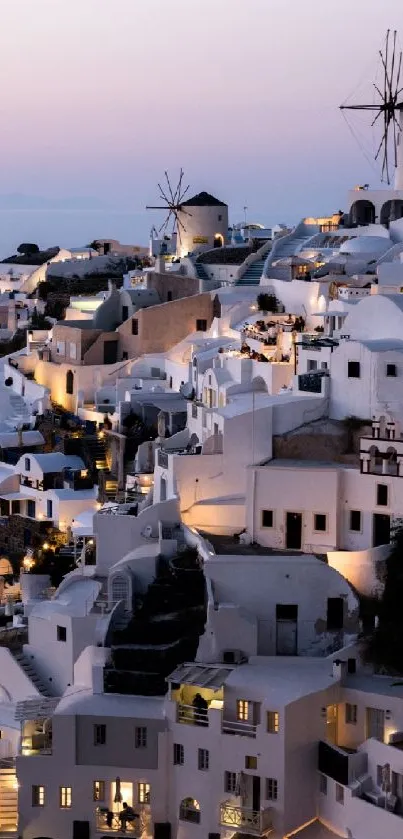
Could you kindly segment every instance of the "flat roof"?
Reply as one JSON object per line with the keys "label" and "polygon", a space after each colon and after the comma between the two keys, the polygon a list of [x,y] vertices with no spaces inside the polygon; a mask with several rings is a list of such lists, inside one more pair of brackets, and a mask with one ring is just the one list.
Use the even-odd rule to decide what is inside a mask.
{"label": "flat roof", "polygon": [[200,664],[188,663],[178,666],[174,672],[169,675],[167,681],[177,683],[193,685],[193,686],[217,689],[221,688],[228,678],[233,669],[229,667]]}
{"label": "flat roof", "polygon": [[55,714],[61,715],[126,717],[136,719],[165,719],[164,712],[165,697],[139,697],[130,695],[112,694],[95,694],[90,690],[79,686],[65,693],[55,710]]}
{"label": "flat roof", "polygon": [[275,458],[257,468],[284,468],[293,469],[297,468],[304,469],[309,469],[336,470],[345,468],[343,464],[332,461],[299,460],[297,459],[279,458]]}
{"label": "flat roof", "polygon": [[348,675],[344,683],[344,688],[360,691],[403,699],[403,681],[400,677],[395,677],[375,675],[364,675],[356,674],[354,675]]}
{"label": "flat roof", "polygon": [[277,656],[269,657],[256,656],[250,658],[248,663],[238,666],[231,672],[226,681],[226,687],[241,690],[246,699],[258,697],[273,707],[284,706],[305,696],[325,689],[334,686],[339,680],[333,676],[333,661],[327,658],[309,657],[305,656],[295,657],[281,657]]}

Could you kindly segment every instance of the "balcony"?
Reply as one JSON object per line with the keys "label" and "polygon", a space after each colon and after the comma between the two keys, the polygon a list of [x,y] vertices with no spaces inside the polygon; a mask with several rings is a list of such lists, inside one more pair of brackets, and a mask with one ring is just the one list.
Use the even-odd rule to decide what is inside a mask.
{"label": "balcony", "polygon": [[208,713],[207,708],[204,712],[203,709],[198,709],[191,705],[178,704],[177,709],[177,722],[185,724],[201,726],[205,727],[209,725]]}
{"label": "balcony", "polygon": [[38,733],[31,736],[23,737],[21,743],[21,751],[23,756],[50,755],[52,754],[52,737],[48,734]]}
{"label": "balcony", "polygon": [[222,733],[225,734],[238,735],[256,738],[256,730],[257,726],[251,723],[240,721],[234,721],[222,720]]}
{"label": "balcony", "polygon": [[122,834],[124,837],[127,833],[134,837],[141,837],[143,830],[142,817],[138,814],[133,822],[127,821],[125,825],[122,824],[117,811],[109,811],[107,807],[100,807],[96,809],[95,818],[96,824],[95,829],[97,833],[108,834]]}
{"label": "balcony", "polygon": [[234,805],[229,802],[224,802],[220,807],[220,822],[221,826],[254,835],[259,836],[266,835],[272,831],[272,818],[270,809],[263,809],[259,811],[252,810],[252,809]]}

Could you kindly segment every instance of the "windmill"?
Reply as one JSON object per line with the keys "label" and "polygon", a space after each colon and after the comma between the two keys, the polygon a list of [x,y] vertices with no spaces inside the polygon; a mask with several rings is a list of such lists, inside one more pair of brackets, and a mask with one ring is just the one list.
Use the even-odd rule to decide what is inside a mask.
{"label": "windmill", "polygon": [[[403,161],[399,159],[399,144],[403,127],[403,100],[401,96],[403,89],[400,85],[401,81],[402,59],[402,51],[397,49],[397,31],[387,31],[384,49],[379,51],[383,79],[379,85],[373,84],[377,100],[371,104],[344,104],[339,107],[343,111],[365,111],[375,114],[370,127],[381,125],[382,135],[374,157],[376,161],[381,161],[381,180],[389,185],[391,182],[390,178],[391,164],[389,156],[390,147],[392,151],[393,168],[399,169]],[[395,187],[401,188],[400,184]]]}
{"label": "windmill", "polygon": [[167,171],[165,171],[166,186],[164,183],[164,188],[158,182],[159,196],[162,204],[155,206],[146,206],[146,210],[164,210],[166,213],[166,217],[163,223],[159,229],[158,234],[166,235],[170,222],[172,225],[171,230],[171,234],[176,234],[181,244],[181,230],[186,233],[186,228],[178,214],[191,216],[192,214],[183,208],[182,203],[189,189],[189,184],[184,190],[182,184],[184,172],[181,167],[178,181],[175,190],[172,189],[170,179]]}

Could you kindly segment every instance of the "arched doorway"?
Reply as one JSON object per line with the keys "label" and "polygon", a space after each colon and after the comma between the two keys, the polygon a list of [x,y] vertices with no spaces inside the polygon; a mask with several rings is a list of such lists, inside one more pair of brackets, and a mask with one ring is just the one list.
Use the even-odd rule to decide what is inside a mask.
{"label": "arched doorway", "polygon": [[388,228],[391,221],[397,220],[403,217],[403,200],[399,199],[396,199],[385,202],[382,207],[380,213],[380,223]]}
{"label": "arched doorway", "polygon": [[223,247],[224,243],[224,237],[221,235],[223,234],[215,234],[214,238],[214,242],[213,244],[214,248],[219,248]]}
{"label": "arched doorway", "polygon": [[375,223],[375,206],[371,201],[362,199],[353,203],[350,209],[349,220],[350,225],[367,225]]}
{"label": "arched doorway", "polygon": [[70,369],[66,374],[66,394],[71,395],[73,394],[74,390],[74,375],[73,373]]}

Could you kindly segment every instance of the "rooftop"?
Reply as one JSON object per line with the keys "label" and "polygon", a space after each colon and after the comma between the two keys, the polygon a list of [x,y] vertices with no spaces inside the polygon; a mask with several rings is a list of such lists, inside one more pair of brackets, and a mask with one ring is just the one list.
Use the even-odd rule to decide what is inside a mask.
{"label": "rooftop", "polygon": [[164,719],[164,697],[146,697],[115,694],[95,694],[89,689],[78,686],[68,691],[62,698],[55,712],[59,715],[67,715],[125,717],[136,719]]}
{"label": "rooftop", "polygon": [[85,469],[85,465],[83,461],[80,457],[73,455],[66,455],[62,453],[55,452],[50,453],[30,455],[31,459],[35,461],[42,471],[44,473],[60,472],[64,469],[81,470]]}
{"label": "rooftop", "polygon": [[383,676],[375,675],[363,675],[358,674],[354,675],[348,675],[345,682],[345,687],[351,689],[365,692],[375,694],[393,697],[403,699],[403,680],[398,677]]}
{"label": "rooftop", "polygon": [[187,206],[194,207],[198,206],[202,207],[209,206],[227,206],[226,204],[205,191],[199,193],[183,202],[182,201],[181,207],[185,207]]}
{"label": "rooftop", "polygon": [[334,686],[337,682],[333,674],[333,663],[331,659],[302,656],[300,657],[259,656],[250,658],[248,663],[239,666],[232,670],[226,681],[226,687],[244,691],[246,698],[252,697],[251,693],[262,701],[267,703],[269,707],[279,707],[284,706],[305,696]]}

